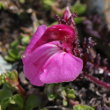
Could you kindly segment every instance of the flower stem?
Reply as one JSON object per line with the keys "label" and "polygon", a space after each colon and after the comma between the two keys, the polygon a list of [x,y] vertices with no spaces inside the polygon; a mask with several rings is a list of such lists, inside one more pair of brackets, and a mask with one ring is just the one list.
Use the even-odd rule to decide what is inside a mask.
{"label": "flower stem", "polygon": [[86,74],[84,74],[86,78],[90,80],[91,81],[96,84],[109,90],[110,90],[110,84],[106,83],[102,81],[101,81],[93,76]]}
{"label": "flower stem", "polygon": [[17,87],[18,92],[23,96],[27,95],[26,94],[26,91],[24,90],[20,84],[18,84]]}

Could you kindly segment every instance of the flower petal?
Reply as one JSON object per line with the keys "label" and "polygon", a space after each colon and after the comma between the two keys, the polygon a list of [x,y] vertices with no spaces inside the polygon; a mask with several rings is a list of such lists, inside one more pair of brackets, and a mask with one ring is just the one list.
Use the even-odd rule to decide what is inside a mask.
{"label": "flower petal", "polygon": [[24,54],[25,55],[26,55],[33,51],[36,47],[35,44],[36,46],[36,44],[42,36],[46,30],[47,26],[46,28],[46,25],[43,25],[39,26],[37,30],[30,41],[30,42]]}
{"label": "flower petal", "polygon": [[72,81],[77,78],[80,73],[82,70],[83,66],[83,62],[80,58],[76,57],[71,54],[64,52],[57,52],[57,53],[51,56],[46,63],[43,68],[44,71],[43,74],[40,75],[40,80],[45,83],[49,84],[50,83],[54,83],[65,82]]}
{"label": "flower petal", "polygon": [[58,51],[60,51],[60,47],[59,49],[55,44],[59,43],[57,42],[52,42],[54,43],[50,42],[52,43],[48,43],[41,46],[34,50],[35,51],[31,53],[30,56],[25,56],[23,59],[24,68],[23,66],[25,76],[29,79],[32,84],[35,85],[40,86],[44,84],[40,79],[40,75],[43,73],[43,69],[42,69],[45,63],[52,55]]}
{"label": "flower petal", "polygon": [[66,42],[71,43],[73,43],[75,39],[76,36],[74,35],[76,35],[75,30],[71,27],[67,25],[61,24],[57,24],[59,25],[54,25],[48,28],[47,29],[38,43],[38,45],[44,44],[41,42],[45,42],[43,43],[47,42],[56,41],[57,40]]}

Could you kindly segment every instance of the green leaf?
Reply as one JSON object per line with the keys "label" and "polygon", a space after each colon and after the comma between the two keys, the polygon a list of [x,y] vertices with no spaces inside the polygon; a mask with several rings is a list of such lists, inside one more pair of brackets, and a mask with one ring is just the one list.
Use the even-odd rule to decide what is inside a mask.
{"label": "green leaf", "polygon": [[[21,56],[25,48],[26,44],[28,41],[27,41],[29,38],[30,37],[26,37],[22,38],[24,37],[19,37],[19,39],[17,39],[17,40],[12,42],[10,46],[10,49],[8,51],[6,56],[5,57],[6,60],[12,62],[16,61],[22,58],[21,57]],[[27,38],[28,38],[28,39],[27,40]]]}
{"label": "green leaf", "polygon": [[26,0],[19,0],[19,2],[23,4],[24,2],[25,4]]}
{"label": "green leaf", "polygon": [[21,57],[19,50],[20,51],[17,47],[15,47],[8,50],[8,55],[6,56],[5,57],[6,60],[9,61],[15,61],[20,59]]}
{"label": "green leaf", "polygon": [[11,88],[9,84],[5,83],[4,85],[3,83],[3,87],[4,88],[0,89],[0,110],[22,110],[24,106],[24,101],[21,95],[19,94],[13,95],[14,91],[13,88]]}
{"label": "green leaf", "polygon": [[29,42],[30,40],[30,36],[25,35],[21,35],[20,37],[19,35],[19,38],[12,42],[6,56],[5,57],[6,60],[12,62],[14,62],[22,58],[21,57],[21,56],[26,47],[26,46]]}
{"label": "green leaf", "polygon": [[61,92],[61,95],[64,99],[67,95],[66,90],[63,88]]}
{"label": "green leaf", "polygon": [[49,84],[51,85],[46,85],[45,89],[45,93],[46,93],[49,101],[53,101],[57,96],[54,90],[54,89],[56,85],[57,84]]}
{"label": "green leaf", "polygon": [[5,7],[5,6],[1,1],[0,3],[0,9],[4,9]]}
{"label": "green leaf", "polygon": [[68,101],[63,99],[63,106],[67,106],[68,105]]}
{"label": "green leaf", "polygon": [[87,105],[75,105],[73,108],[73,110],[96,110],[94,108]]}
{"label": "green leaf", "polygon": [[77,17],[75,18],[74,19],[75,23],[78,24],[84,21],[86,19],[83,17]]}
{"label": "green leaf", "polygon": [[76,98],[74,89],[67,88],[66,92],[67,90],[67,97],[70,98]]}
{"label": "green leaf", "polygon": [[25,105],[26,105],[25,108],[25,110],[33,110],[35,108],[40,106],[41,104],[41,97],[33,94],[29,95]]}
{"label": "green leaf", "polygon": [[14,62],[16,60],[11,57],[12,56],[7,55],[6,57],[5,55],[5,60],[6,60],[10,62]]}
{"label": "green leaf", "polygon": [[11,47],[14,48],[18,46],[19,44],[20,43],[16,40],[17,41],[13,41],[11,44]]}
{"label": "green leaf", "polygon": [[81,15],[86,12],[87,6],[85,4],[81,4],[79,0],[77,0],[77,1],[71,8],[72,11],[78,13],[76,14]]}
{"label": "green leaf", "polygon": [[55,1],[56,0],[42,0],[43,7],[47,10],[49,10]]}
{"label": "green leaf", "polygon": [[6,84],[4,84],[2,89],[0,91],[0,103],[7,98],[12,96],[12,92],[8,85]]}
{"label": "green leaf", "polygon": [[21,95],[19,94],[17,94],[15,95],[11,97],[10,97],[9,101],[13,104],[19,105],[17,106],[21,109],[23,109],[24,101]]}
{"label": "green leaf", "polygon": [[53,101],[56,97],[56,95],[54,94],[48,94],[48,99],[49,101]]}
{"label": "green leaf", "polygon": [[[14,83],[18,83],[18,75],[17,71],[10,71],[12,72],[7,72],[0,75],[0,85],[7,83],[15,85],[14,84]],[[11,82],[12,83],[9,82],[10,80]],[[8,80],[7,81],[7,79],[8,79]]]}
{"label": "green leaf", "polygon": [[13,51],[11,48],[8,52],[9,56],[13,58],[14,59],[18,59],[18,51],[16,49],[16,52],[13,48]]}
{"label": "green leaf", "polygon": [[[23,108],[24,102],[22,96],[18,94],[14,95],[10,97],[4,98],[0,104],[2,109],[2,110],[6,110],[7,108],[12,107],[16,105],[18,109],[16,110],[22,110]],[[11,103],[11,107],[10,105]]]}
{"label": "green leaf", "polygon": [[46,108],[41,108],[43,109],[39,109],[42,110],[49,110]]}
{"label": "green leaf", "polygon": [[30,40],[30,36],[21,36],[21,41],[23,45],[27,45],[28,44]]}

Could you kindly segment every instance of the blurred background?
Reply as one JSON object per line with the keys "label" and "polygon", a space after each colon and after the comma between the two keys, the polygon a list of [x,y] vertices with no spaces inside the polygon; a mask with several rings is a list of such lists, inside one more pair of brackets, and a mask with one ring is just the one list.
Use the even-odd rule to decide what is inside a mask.
{"label": "blurred background", "polygon": [[[94,58],[98,57],[100,60],[99,65],[105,64],[108,69],[110,66],[110,9],[110,0],[0,0],[0,75],[1,73],[0,80],[1,89],[0,92],[0,107],[3,107],[0,110],[58,110],[96,110],[110,110],[110,92],[103,88],[97,86],[83,78],[76,81],[72,83],[56,84],[50,85],[43,87],[35,87],[29,84],[29,83],[25,78],[23,74],[23,67],[21,59],[22,53],[23,53],[33,34],[36,30],[39,25],[44,24],[48,26],[52,25],[57,24],[55,17],[55,15],[62,16],[63,13],[66,7],[69,6],[72,13],[77,13],[78,17],[74,18],[77,29],[81,47],[84,39],[90,37],[95,41],[97,45],[92,49],[91,48],[91,53]],[[7,71],[14,71],[13,70],[17,71],[19,81],[22,86],[28,92],[26,93],[30,96],[26,99],[22,98],[17,92],[11,90],[7,92],[6,91],[10,88],[5,85],[5,89],[2,88],[5,82],[5,78],[7,75]],[[110,84],[110,72],[108,72],[108,75],[102,74],[95,74],[95,76],[104,81]],[[15,71],[11,73],[9,72],[8,75],[13,74],[15,79],[16,79]],[[8,95],[8,100],[5,96],[10,93],[14,95]],[[18,95],[15,99],[11,97],[17,94]],[[104,69],[97,73],[103,73]],[[14,100],[9,101],[10,96],[12,99]],[[78,107],[74,107],[74,105],[79,105]],[[5,101],[1,100],[5,97]],[[25,102],[28,106],[24,105]],[[5,73],[5,76],[1,76]],[[3,98],[3,94],[5,94]],[[13,101],[14,103],[10,102]],[[17,107],[14,106],[17,105]],[[13,86],[12,82],[11,83]]]}

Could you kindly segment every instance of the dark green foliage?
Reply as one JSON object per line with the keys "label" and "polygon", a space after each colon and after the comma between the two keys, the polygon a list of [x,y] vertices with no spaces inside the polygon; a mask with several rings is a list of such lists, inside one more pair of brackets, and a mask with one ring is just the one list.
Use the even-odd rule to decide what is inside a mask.
{"label": "dark green foliage", "polygon": [[77,17],[75,18],[74,19],[75,23],[77,24],[81,23],[86,19],[83,17]]}
{"label": "dark green foliage", "polygon": [[22,58],[21,57],[21,56],[23,53],[27,44],[29,43],[30,37],[28,36],[20,36],[18,40],[13,41],[10,46],[10,50],[9,48],[7,55],[5,57],[6,60],[12,62],[14,62]]}
{"label": "dark green foliage", "polygon": [[85,105],[75,105],[73,108],[73,110],[95,110],[95,109],[89,106]]}
{"label": "dark green foliage", "polygon": [[26,107],[25,105],[25,110],[34,110],[32,109],[36,108],[40,107],[42,102],[41,101],[41,97],[37,95],[32,94],[30,95],[29,95],[25,103]]}
{"label": "dark green foliage", "polygon": [[47,10],[51,9],[51,6],[54,4],[55,0],[41,0],[42,3],[44,8]]}
{"label": "dark green foliage", "polygon": [[0,4],[0,11],[2,8],[3,10],[5,6],[4,5],[1,1]]}
{"label": "dark green foliage", "polygon": [[4,84],[2,89],[0,89],[0,110],[10,110],[8,109],[13,110],[22,110],[24,105],[24,102],[22,96],[19,94],[15,94],[14,96],[13,91],[8,84]]}
{"label": "dark green foliage", "polygon": [[87,8],[88,7],[84,4],[81,4],[79,0],[77,0],[77,1],[71,8],[71,10],[79,15],[81,15],[85,13]]}

